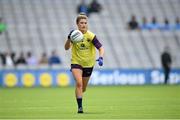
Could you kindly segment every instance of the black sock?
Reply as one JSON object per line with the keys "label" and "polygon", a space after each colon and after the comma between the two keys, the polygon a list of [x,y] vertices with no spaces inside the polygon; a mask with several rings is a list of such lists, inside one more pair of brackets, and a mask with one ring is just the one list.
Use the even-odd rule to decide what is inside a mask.
{"label": "black sock", "polygon": [[83,107],[82,106],[82,98],[77,98],[78,109],[79,108]]}

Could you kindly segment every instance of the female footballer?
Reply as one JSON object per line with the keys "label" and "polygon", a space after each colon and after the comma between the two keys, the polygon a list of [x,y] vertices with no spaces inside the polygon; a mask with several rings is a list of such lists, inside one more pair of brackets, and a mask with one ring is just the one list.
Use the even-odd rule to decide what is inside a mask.
{"label": "female footballer", "polygon": [[103,61],[104,49],[102,46],[102,45],[98,39],[97,38],[95,34],[88,30],[88,18],[85,14],[81,14],[77,16],[76,21],[77,28],[83,33],[83,41],[76,43],[75,43],[70,40],[70,36],[72,32],[72,31],[69,33],[68,38],[65,44],[65,50],[69,50],[71,47],[71,55],[72,53],[71,62],[71,70],[74,78],[76,82],[75,91],[76,98],[78,107],[78,113],[83,113],[82,100],[83,96],[83,92],[87,91],[86,90],[87,85],[94,67],[96,59],[96,49],[98,49],[99,53],[99,58],[97,59],[99,66],[101,66],[103,65]]}

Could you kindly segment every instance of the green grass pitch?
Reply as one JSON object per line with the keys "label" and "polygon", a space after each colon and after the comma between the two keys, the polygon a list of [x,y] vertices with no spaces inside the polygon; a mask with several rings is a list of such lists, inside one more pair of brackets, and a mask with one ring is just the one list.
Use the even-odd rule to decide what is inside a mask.
{"label": "green grass pitch", "polygon": [[180,119],[180,85],[147,85],[143,86],[89,86],[86,91],[84,95],[83,103],[84,109],[85,114],[77,114],[77,110],[76,101],[74,95],[74,87],[44,88],[0,88],[0,119],[7,119],[5,118],[14,119],[66,119],[127,119]]}

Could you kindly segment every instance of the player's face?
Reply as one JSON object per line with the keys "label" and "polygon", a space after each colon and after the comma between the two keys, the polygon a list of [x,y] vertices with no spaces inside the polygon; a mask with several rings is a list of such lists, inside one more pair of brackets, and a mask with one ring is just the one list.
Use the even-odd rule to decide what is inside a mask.
{"label": "player's face", "polygon": [[86,32],[88,28],[87,19],[80,19],[77,25],[79,30],[83,33],[85,33]]}

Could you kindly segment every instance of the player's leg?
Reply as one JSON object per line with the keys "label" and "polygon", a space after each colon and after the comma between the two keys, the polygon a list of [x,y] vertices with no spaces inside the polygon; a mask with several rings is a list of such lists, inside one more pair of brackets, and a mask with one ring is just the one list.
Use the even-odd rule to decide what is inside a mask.
{"label": "player's leg", "polygon": [[82,86],[83,88],[82,79],[82,70],[78,69],[72,69],[72,73],[76,82],[76,90],[75,88],[76,97],[82,97]]}
{"label": "player's leg", "polygon": [[87,84],[88,86],[88,82],[90,78],[90,77],[83,77],[83,92],[87,91],[86,90]]}
{"label": "player's leg", "polygon": [[78,113],[83,113],[82,106],[82,100],[83,94],[82,89],[83,85],[82,80],[82,70],[80,69],[75,68],[71,69],[72,71],[72,73],[76,82],[76,86],[75,90],[76,98],[78,106]]}
{"label": "player's leg", "polygon": [[86,90],[86,88],[88,84],[89,80],[93,70],[93,67],[89,68],[83,68],[83,79],[82,77],[83,83],[83,92],[87,91]]}

